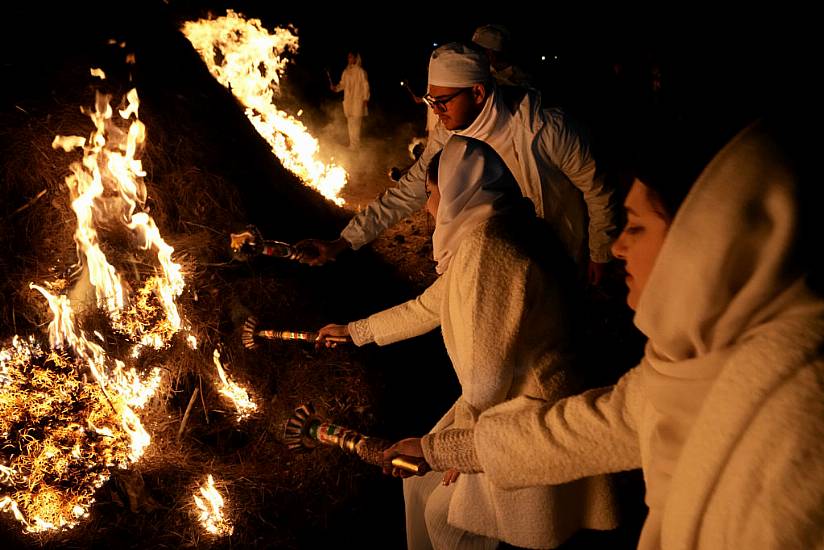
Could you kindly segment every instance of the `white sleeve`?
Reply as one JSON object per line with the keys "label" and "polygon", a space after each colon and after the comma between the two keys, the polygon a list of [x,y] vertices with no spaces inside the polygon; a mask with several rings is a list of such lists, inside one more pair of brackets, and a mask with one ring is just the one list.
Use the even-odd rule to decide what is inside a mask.
{"label": "white sleeve", "polygon": [[411,213],[422,208],[426,201],[425,189],[426,169],[432,157],[441,150],[450,133],[439,123],[431,134],[423,153],[419,159],[400,180],[397,186],[390,188],[379,198],[353,217],[340,234],[356,250],[378,237],[383,231]]}
{"label": "white sleeve", "polygon": [[589,222],[588,233],[590,257],[595,262],[608,262],[611,258],[610,246],[613,240],[612,234],[616,228],[616,205],[612,190],[605,183],[603,174],[598,171],[587,142],[573,126],[573,123],[561,112],[553,109],[545,111],[549,128],[553,129],[555,134],[552,139],[553,146],[549,149],[550,159],[582,193],[587,207]]}
{"label": "white sleeve", "polygon": [[515,488],[566,483],[583,477],[638,468],[641,464],[638,429],[643,402],[641,394],[640,369],[636,367],[619,380],[615,386],[596,389],[549,404],[542,400],[526,397],[519,397],[488,410],[481,415],[474,429],[475,450],[482,468],[494,483],[503,488]]}
{"label": "white sleeve", "polygon": [[424,334],[432,330],[440,325],[440,310],[444,286],[444,277],[440,277],[419,296],[404,303],[374,314],[367,318],[368,327],[372,337],[378,345],[385,345]]}

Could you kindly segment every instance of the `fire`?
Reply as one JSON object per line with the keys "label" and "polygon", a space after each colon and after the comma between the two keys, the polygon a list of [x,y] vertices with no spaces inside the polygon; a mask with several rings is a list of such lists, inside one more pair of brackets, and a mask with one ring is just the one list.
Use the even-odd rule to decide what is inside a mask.
{"label": "fire", "polygon": [[[173,250],[162,238],[153,220],[142,209],[146,201],[145,173],[137,156],[145,139],[145,128],[138,118],[139,101],[136,90],[128,92],[124,108],[118,111],[122,124],[116,123],[108,96],[97,94],[94,111],[86,110],[95,127],[88,139],[78,136],[56,136],[52,146],[69,151],[82,148],[83,159],[72,163],[66,181],[77,223],[75,234],[81,277],[67,293],[63,293],[66,280],[30,286],[45,296],[53,316],[49,329],[49,352],[41,348],[33,338],[14,337],[10,345],[0,348],[0,436],[5,441],[0,456],[0,511],[10,511],[30,533],[72,527],[87,514],[95,491],[109,478],[111,467],[125,468],[142,457],[151,440],[136,412],[147,404],[162,382],[159,368],[143,374],[107,354],[103,333],[92,332],[101,343],[93,342],[82,327],[85,313],[96,308],[106,313],[114,333],[134,343],[133,356],[146,346],[162,349],[183,325],[175,300],[185,288],[181,266],[171,260]],[[131,241],[155,258],[153,270],[140,287],[140,280],[125,281],[102,250],[100,227],[111,233],[113,227],[128,230]],[[105,78],[102,72],[92,71],[92,75]],[[93,292],[91,305],[85,297]],[[138,288],[132,298],[130,288]]]}
{"label": "fire", "polygon": [[215,349],[213,355],[213,360],[218,372],[223,387],[219,389],[219,393],[229,398],[233,403],[237,411],[237,422],[249,417],[257,408],[257,405],[250,399],[245,389],[239,386],[227,377],[221,364],[219,351]]}
{"label": "fire", "polygon": [[95,491],[109,478],[111,466],[125,467],[142,453],[142,441],[131,437],[124,427],[128,418],[133,433],[145,434],[124,397],[113,391],[105,391],[98,382],[85,380],[82,362],[57,351],[44,352],[32,337],[25,340],[15,336],[10,346],[0,349],[0,436],[4,441],[0,470],[0,485],[5,495],[0,498],[0,510],[10,510],[29,532],[72,527],[87,514]]}
{"label": "fire", "polygon": [[216,489],[213,477],[210,473],[207,478],[205,486],[199,486],[200,497],[196,492],[194,496],[194,502],[199,511],[199,520],[203,526],[208,532],[216,535],[225,536],[231,535],[233,531],[233,527],[230,521],[223,516],[222,509],[224,505],[224,499]]}
{"label": "fire", "polygon": [[198,52],[215,78],[232,92],[246,108],[246,115],[263,138],[267,141],[282,164],[308,185],[319,191],[323,196],[341,206],[345,203],[338,195],[347,182],[347,173],[341,166],[334,164],[327,165],[316,158],[319,147],[318,142],[300,121],[277,108],[275,101],[279,94],[280,81],[289,59],[281,55],[287,52],[295,53],[298,48],[298,37],[288,29],[276,28],[271,35],[257,19],[246,19],[229,9],[227,15],[216,19],[185,23],[182,31]]}
{"label": "fire", "polygon": [[[70,165],[71,174],[65,179],[78,223],[75,235],[79,257],[84,259],[83,267],[95,291],[97,306],[107,312],[115,329],[137,341],[135,356],[143,346],[161,349],[181,327],[181,320],[174,299],[183,292],[184,284],[181,266],[171,260],[173,249],[163,241],[152,218],[146,212],[134,212],[139,207],[143,207],[146,200],[146,188],[142,178],[146,175],[137,156],[145,140],[146,130],[138,118],[139,102],[137,91],[133,89],[126,95],[127,105],[117,113],[124,122],[132,119],[126,132],[115,123],[109,96],[97,93],[94,112],[86,111],[96,128],[87,140],[79,136],[56,136],[52,146],[69,152],[82,146],[83,159]],[[133,304],[128,305],[120,276],[101,249],[97,225],[118,223],[130,230],[141,250],[154,250],[159,267],[155,276],[149,277],[137,292],[138,297]]]}

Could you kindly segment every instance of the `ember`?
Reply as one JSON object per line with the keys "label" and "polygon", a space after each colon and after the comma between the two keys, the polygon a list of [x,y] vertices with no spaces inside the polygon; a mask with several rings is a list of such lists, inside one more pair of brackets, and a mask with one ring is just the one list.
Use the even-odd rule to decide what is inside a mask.
{"label": "ember", "polygon": [[80,518],[85,517],[97,488],[109,478],[111,466],[125,467],[142,454],[142,443],[135,446],[125,423],[130,422],[131,430],[143,430],[124,397],[117,392],[106,392],[98,382],[85,380],[82,363],[56,351],[44,352],[34,340],[15,337],[10,346],[0,349],[0,430],[4,443],[0,456],[0,486],[6,496],[0,500],[0,510],[11,510],[29,533],[75,526]]}
{"label": "ember", "polygon": [[[50,352],[43,351],[33,338],[14,337],[10,347],[0,350],[0,431],[6,441],[2,451],[3,483],[12,490],[2,499],[0,509],[11,510],[29,533],[72,527],[86,514],[96,489],[109,478],[112,465],[124,468],[141,457],[151,440],[133,409],[145,406],[160,384],[160,368],[154,368],[145,378],[120,360],[109,356],[102,346],[88,339],[74,306],[82,313],[93,310],[84,297],[93,289],[96,306],[107,314],[114,331],[134,343],[132,357],[138,357],[141,347],[163,348],[182,325],[175,301],[184,288],[181,266],[171,260],[173,249],[164,242],[150,215],[134,211],[146,202],[146,190],[141,178],[146,174],[136,156],[145,138],[145,127],[137,118],[139,101],[136,90],[131,90],[119,115],[125,121],[132,119],[126,131],[115,124],[108,96],[97,94],[95,111],[86,111],[96,127],[87,140],[79,136],[56,137],[52,146],[67,151],[83,148],[83,159],[70,165],[71,174],[65,178],[77,220],[75,235],[81,275],[67,294],[54,294],[43,286],[29,285],[46,297],[53,316],[49,329]],[[98,228],[115,221],[131,231],[140,250],[154,249],[157,265],[133,300],[125,290],[123,279],[102,250]],[[46,284],[52,291],[62,292],[68,284],[65,279]],[[101,70],[91,74],[105,79]],[[99,340],[105,340],[99,331],[94,331]]]}

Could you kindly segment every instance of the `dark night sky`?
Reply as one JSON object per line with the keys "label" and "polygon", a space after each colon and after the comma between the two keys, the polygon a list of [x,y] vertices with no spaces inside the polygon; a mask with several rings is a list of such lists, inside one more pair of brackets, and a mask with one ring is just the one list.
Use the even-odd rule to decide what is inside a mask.
{"label": "dark night sky", "polygon": [[603,81],[616,61],[642,72],[653,60],[662,66],[665,90],[674,106],[686,113],[711,112],[719,116],[738,110],[745,116],[763,109],[765,105],[791,101],[807,91],[813,76],[814,34],[810,28],[815,18],[790,8],[732,13],[693,5],[669,6],[667,14],[638,8],[605,8],[588,5],[544,4],[545,15],[537,16],[527,3],[507,2],[507,13],[487,8],[474,11],[455,3],[387,3],[381,8],[347,7],[346,3],[331,4],[257,1],[213,2],[190,0],[144,0],[128,4],[93,0],[57,6],[44,2],[30,2],[6,11],[1,53],[4,108],[31,95],[43,93],[50,85],[50,74],[62,69],[82,52],[112,36],[127,39],[139,49],[166,48],[169,44],[156,37],[177,27],[182,21],[212,13],[220,16],[227,7],[262,20],[267,27],[292,23],[298,30],[301,51],[290,74],[294,85],[308,98],[326,96],[324,67],[337,77],[344,65],[347,48],[360,48],[373,90],[373,104],[389,111],[415,111],[398,82],[409,79],[420,94],[425,89],[427,60],[434,44],[469,38],[476,25],[491,22],[505,23],[513,32],[518,60],[535,78],[548,101],[583,110],[596,108],[605,100]]}

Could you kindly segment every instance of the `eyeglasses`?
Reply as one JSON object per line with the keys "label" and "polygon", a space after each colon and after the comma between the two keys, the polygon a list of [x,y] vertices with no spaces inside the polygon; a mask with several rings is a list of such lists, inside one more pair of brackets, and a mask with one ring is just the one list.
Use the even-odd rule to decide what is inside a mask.
{"label": "eyeglasses", "polygon": [[432,109],[437,112],[445,112],[447,104],[459,95],[471,89],[472,88],[463,88],[458,91],[450,95],[437,97],[433,97],[428,93],[422,97],[423,101]]}

